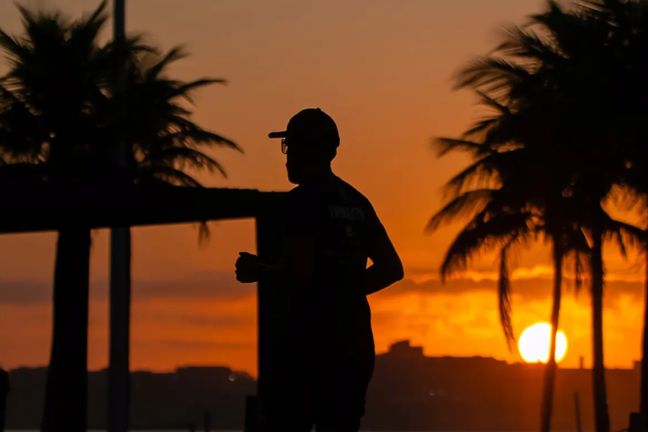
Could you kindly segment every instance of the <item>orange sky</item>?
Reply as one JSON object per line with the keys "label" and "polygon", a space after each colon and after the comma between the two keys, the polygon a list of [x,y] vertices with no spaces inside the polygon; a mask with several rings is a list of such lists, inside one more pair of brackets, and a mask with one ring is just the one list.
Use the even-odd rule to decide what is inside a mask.
{"label": "orange sky", "polygon": [[[495,289],[491,280],[495,261],[488,256],[478,262],[464,279],[442,287],[432,279],[455,227],[448,227],[429,237],[422,233],[426,220],[441,203],[440,185],[466,162],[459,155],[437,160],[429,144],[432,137],[457,134],[480,114],[470,93],[452,91],[452,74],[469,60],[493,47],[504,23],[519,22],[543,3],[538,0],[423,0],[319,1],[175,0],[129,0],[127,29],[144,33],[149,41],[167,49],[182,42],[192,56],[175,66],[174,73],[187,79],[208,75],[228,79],[228,85],[209,88],[196,95],[196,121],[235,140],[246,150],[244,155],[222,150],[214,154],[225,165],[230,177],[203,176],[208,186],[289,190],[278,143],[267,140],[267,131],[283,127],[290,116],[303,107],[320,106],[337,120],[343,142],[334,169],[370,198],[404,260],[408,281],[371,298],[378,351],[383,351],[395,340],[409,338],[424,346],[428,355],[488,355],[516,362],[517,356],[508,352],[497,322]],[[252,221],[214,223],[211,242],[199,248],[196,229],[192,225],[134,229],[133,368],[169,369],[181,364],[223,364],[255,372],[255,287],[235,284],[231,271],[238,250],[254,250]],[[55,234],[0,236],[0,364],[9,367],[46,364],[48,358],[51,310],[50,299]],[[611,279],[631,281],[610,283],[606,299],[607,361],[610,366],[629,367],[639,356],[643,270],[634,258],[625,263],[611,247],[605,259]],[[548,290],[550,274],[547,249],[540,246],[519,254],[514,301],[514,320],[517,330],[549,316]],[[92,268],[90,367],[104,367],[107,359],[106,299],[107,231],[95,233]],[[581,355],[589,365],[589,299],[585,290],[576,297],[568,292],[562,316],[570,347],[564,364],[575,367]],[[32,0],[18,2],[30,6],[58,7],[74,17],[98,3],[85,0]],[[0,28],[17,33],[21,27],[13,3],[0,1]]]}

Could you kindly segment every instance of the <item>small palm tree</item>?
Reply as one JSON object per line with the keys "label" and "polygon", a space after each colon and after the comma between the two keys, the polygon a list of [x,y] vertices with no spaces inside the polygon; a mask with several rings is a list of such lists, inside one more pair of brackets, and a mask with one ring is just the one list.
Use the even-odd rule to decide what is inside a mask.
{"label": "small palm tree", "polygon": [[[177,47],[161,55],[152,47],[142,44],[140,38],[131,38],[114,44],[112,48],[116,58],[110,90],[110,95],[105,105],[105,147],[112,150],[111,158],[115,159],[115,142],[124,147],[122,154],[126,163],[112,165],[125,167],[118,170],[112,169],[114,184],[126,188],[133,184],[150,186],[171,185],[201,187],[201,183],[191,174],[201,169],[226,175],[223,167],[205,151],[212,147],[219,146],[240,150],[234,142],[192,122],[189,104],[194,91],[211,84],[225,82],[220,79],[205,78],[188,82],[179,81],[168,77],[166,73],[168,66],[184,57],[182,49]],[[119,281],[129,288],[131,275],[131,235],[129,227],[111,232],[111,292],[119,288],[113,282]],[[123,330],[121,342],[116,332],[111,334],[111,369],[116,373],[117,356],[128,359],[128,347],[121,344],[128,341],[128,332]],[[111,386],[109,394],[109,405],[128,407],[128,401],[121,401],[129,391],[124,389],[119,394]],[[128,330],[130,318],[127,313],[122,316],[111,316],[111,330],[115,324]],[[203,239],[208,233],[207,226],[203,222],[200,226],[200,234]],[[120,412],[123,421],[127,421],[128,413]],[[118,415],[109,411],[111,420]],[[128,366],[122,364],[122,375]],[[131,299],[127,298],[121,301],[127,304]]]}
{"label": "small palm tree", "polygon": [[[96,39],[105,19],[102,6],[89,16],[78,21],[69,22],[56,13],[34,13],[20,7],[25,34],[16,38],[0,30],[0,45],[9,60],[10,70],[0,81],[2,130],[0,141],[5,167],[15,173],[16,165],[21,167],[22,175],[14,180],[44,181],[60,190],[92,180],[91,150],[98,140],[95,107],[101,96],[100,89],[106,76],[101,73],[107,66],[107,51],[97,46]],[[43,430],[85,431],[86,421],[88,284],[90,228],[78,225],[60,227],[57,240],[53,298],[54,314],[52,346],[47,380]]]}
{"label": "small palm tree", "polygon": [[221,146],[241,150],[233,141],[199,126],[190,119],[192,112],[187,105],[194,91],[214,83],[224,83],[222,79],[204,78],[188,82],[172,79],[166,75],[168,67],[185,56],[181,48],[177,47],[160,56],[154,48],[140,44],[138,39],[132,39],[129,57],[123,65],[126,71],[124,91],[112,96],[107,116],[111,121],[107,128],[110,142],[120,141],[126,143],[129,150],[128,176],[135,184],[165,184],[200,187],[200,183],[190,172],[201,169],[226,175],[221,164],[206,152],[210,148]]}

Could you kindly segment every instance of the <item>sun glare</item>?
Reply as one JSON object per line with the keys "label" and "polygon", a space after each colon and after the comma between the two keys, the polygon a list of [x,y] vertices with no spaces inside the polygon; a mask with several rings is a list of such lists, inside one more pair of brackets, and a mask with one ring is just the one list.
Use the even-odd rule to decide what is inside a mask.
{"label": "sun glare", "polygon": [[[522,333],[519,338],[518,347],[520,354],[525,362],[530,363],[547,363],[549,358],[551,329],[551,324],[544,322],[540,322],[527,327]],[[567,339],[565,334],[562,330],[558,330],[556,342],[556,358],[558,362],[563,360],[567,351]]]}

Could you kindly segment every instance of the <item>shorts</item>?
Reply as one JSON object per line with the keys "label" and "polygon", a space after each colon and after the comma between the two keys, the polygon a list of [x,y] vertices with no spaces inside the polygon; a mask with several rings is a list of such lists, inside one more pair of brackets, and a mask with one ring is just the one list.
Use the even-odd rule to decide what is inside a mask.
{"label": "shorts", "polygon": [[270,397],[266,397],[265,426],[262,431],[303,432],[310,432],[313,426],[319,431],[356,432],[359,428],[361,419],[365,411],[365,399],[368,385],[373,373],[375,356],[373,350],[360,357],[351,358],[340,356],[336,357],[324,354],[308,358],[298,356],[285,364],[291,366],[285,369],[281,382],[276,385]]}

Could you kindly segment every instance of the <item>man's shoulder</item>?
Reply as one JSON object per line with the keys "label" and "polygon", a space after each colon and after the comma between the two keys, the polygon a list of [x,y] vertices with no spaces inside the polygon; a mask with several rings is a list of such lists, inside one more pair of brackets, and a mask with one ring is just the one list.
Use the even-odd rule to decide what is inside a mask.
{"label": "man's shoulder", "polygon": [[307,198],[310,194],[303,185],[299,185],[288,191],[287,195],[287,199],[289,203],[291,202],[295,202]]}
{"label": "man's shoulder", "polygon": [[367,197],[357,189],[349,183],[342,179],[336,176],[337,185],[340,191],[344,198],[351,202],[362,205],[371,207],[371,203]]}
{"label": "man's shoulder", "polygon": [[316,208],[321,200],[321,198],[318,194],[313,192],[310,188],[303,185],[299,185],[287,192],[285,203],[286,212],[296,212],[300,213],[312,211]]}
{"label": "man's shoulder", "polygon": [[300,205],[316,203],[338,203],[338,204],[373,208],[368,198],[351,184],[334,175],[329,182],[328,180],[325,184],[309,185],[299,185],[295,187],[288,192],[288,205]]}

